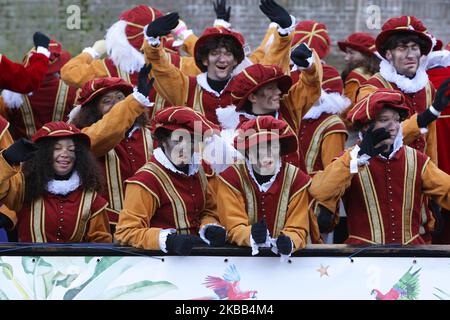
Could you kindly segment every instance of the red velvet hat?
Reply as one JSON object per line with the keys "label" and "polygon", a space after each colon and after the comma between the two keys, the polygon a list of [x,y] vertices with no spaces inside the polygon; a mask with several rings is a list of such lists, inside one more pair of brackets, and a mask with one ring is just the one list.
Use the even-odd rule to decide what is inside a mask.
{"label": "red velvet hat", "polygon": [[436,44],[433,48],[432,50],[434,51],[438,51],[442,50],[443,46],[443,41],[439,39],[436,39]]}
{"label": "red velvet hat", "polygon": [[47,123],[36,132],[32,137],[32,141],[36,142],[40,141],[44,139],[70,137],[77,137],[81,139],[89,148],[90,144],[90,140],[89,136],[81,132],[78,128],[71,124],[61,121],[56,122],[51,122]]}
{"label": "red velvet hat", "polygon": [[127,37],[128,42],[135,48],[136,48],[139,52],[143,44],[144,36],[143,32],[146,25],[163,15],[160,11],[156,9],[149,6],[139,5],[129,10],[125,11],[120,15],[119,19],[127,22],[127,25],[125,29],[125,33]]}
{"label": "red velvet hat", "polygon": [[249,95],[265,85],[272,82],[276,81],[280,90],[281,90],[282,94],[286,94],[292,85],[291,77],[284,74],[279,66],[271,65],[253,64],[245,69],[233,78],[229,86],[229,90],[231,91],[232,102],[236,107],[236,111],[240,110],[244,107]]}
{"label": "red velvet hat", "polygon": [[355,106],[351,109],[347,115],[347,120],[355,124],[357,123],[364,124],[373,120],[376,119],[377,114],[385,107],[387,107],[398,110],[401,113],[406,113],[409,117],[410,110],[402,93],[399,91],[388,89],[378,89],[378,90],[367,96],[355,104]]}
{"label": "red velvet hat", "polygon": [[[182,106],[171,106],[163,109],[157,112],[151,122],[151,131],[153,134],[160,128],[164,128],[173,131],[179,129],[184,129],[188,131],[192,134],[197,133],[195,134],[201,133],[202,135],[211,130],[211,134],[214,131],[220,132],[220,128],[205,118],[205,116],[195,111],[191,108]],[[197,132],[196,130],[200,130],[202,132]]]}
{"label": "red velvet hat", "polygon": [[236,45],[239,51],[239,56],[235,57],[238,63],[242,62],[245,56],[243,47],[245,43],[244,37],[239,33],[223,27],[207,27],[204,31],[200,37],[195,44],[194,49],[194,54],[195,60],[197,67],[201,70],[206,69],[202,62],[202,59],[199,53],[199,49],[203,46],[208,39],[213,38],[218,39],[222,37],[227,37],[235,40]]}
{"label": "red velvet hat", "polygon": [[278,140],[280,144],[280,155],[283,156],[297,151],[298,147],[298,142],[296,134],[292,129],[285,121],[277,119],[271,116],[259,116],[254,119],[245,122],[239,127],[237,135],[234,140],[234,145],[237,150],[241,150],[245,149],[247,151],[253,146],[266,142],[274,140]]}
{"label": "red velvet hat", "polygon": [[335,67],[326,64],[322,64],[323,70],[322,88],[325,92],[330,93],[334,92],[342,95],[344,87],[342,79],[338,71]]}
{"label": "red velvet hat", "polygon": [[81,90],[77,100],[76,104],[83,106],[87,104],[95,98],[99,96],[107,93],[113,90],[118,90],[123,92],[125,96],[129,95],[133,92],[133,88],[131,84],[120,78],[111,77],[109,78],[100,78],[91,80],[84,84]]}
{"label": "red velvet hat", "polygon": [[294,34],[291,45],[292,49],[296,47],[301,43],[305,43],[311,48],[315,49],[320,58],[321,59],[325,58],[328,54],[330,50],[331,42],[326,25],[313,20],[305,20],[298,23],[295,28]]}
{"label": "red velvet hat", "polygon": [[450,52],[450,42],[446,45],[445,50],[449,50]]}
{"label": "red velvet hat", "polygon": [[385,57],[385,52],[383,49],[383,45],[391,35],[398,33],[413,34],[417,35],[425,41],[426,47],[422,49],[425,51],[421,53],[426,56],[431,50],[432,46],[432,42],[431,38],[427,34],[427,30],[420,20],[413,16],[402,16],[389,19],[383,24],[381,33],[377,36],[375,41],[377,50],[381,56]]}
{"label": "red velvet hat", "polygon": [[371,56],[376,50],[375,43],[375,39],[371,34],[361,32],[357,32],[350,35],[343,41],[338,41],[337,43],[341,51],[346,52],[347,47],[351,48],[362,53]]}

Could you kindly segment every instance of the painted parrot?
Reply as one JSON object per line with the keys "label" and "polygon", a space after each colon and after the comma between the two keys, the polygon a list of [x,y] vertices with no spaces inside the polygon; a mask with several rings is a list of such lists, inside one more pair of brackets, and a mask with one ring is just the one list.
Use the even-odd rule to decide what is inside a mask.
{"label": "painted parrot", "polygon": [[250,299],[256,298],[257,291],[252,290],[248,291],[243,291],[239,288],[240,276],[234,264],[228,266],[222,278],[213,276],[207,276],[203,284],[208,288],[213,290],[219,299],[235,300],[239,300]]}
{"label": "painted parrot", "polygon": [[419,271],[422,269],[419,269],[412,273],[410,272],[412,268],[411,266],[408,270],[392,288],[386,294],[382,294],[379,290],[375,289],[372,290],[371,295],[375,296],[376,300],[417,300],[419,293]]}

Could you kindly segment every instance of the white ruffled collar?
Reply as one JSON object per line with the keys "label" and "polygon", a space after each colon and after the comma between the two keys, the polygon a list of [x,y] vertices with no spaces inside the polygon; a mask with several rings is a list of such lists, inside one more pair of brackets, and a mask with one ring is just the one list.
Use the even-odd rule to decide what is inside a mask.
{"label": "white ruffled collar", "polygon": [[275,173],[270,180],[262,184],[259,184],[254,174],[252,165],[250,163],[248,159],[245,160],[248,172],[260,191],[261,192],[267,192],[270,188],[276,179],[280,171],[281,167],[281,159],[279,159],[276,169]]}
{"label": "white ruffled collar", "polygon": [[54,179],[49,181],[47,185],[47,191],[53,194],[58,195],[62,195],[64,196],[76,190],[80,185],[80,179],[78,174],[75,170],[71,176],[68,180],[56,180]]}
{"label": "white ruffled collar", "polygon": [[221,92],[218,92],[212,89],[208,83],[207,78],[207,73],[206,72],[199,74],[196,78],[197,82],[200,86],[204,90],[213,94],[217,97],[219,97],[224,91],[226,89],[232,78],[233,77],[230,78],[224,88]]}
{"label": "white ruffled collar", "polygon": [[[167,169],[175,173],[187,176],[185,173],[177,169],[174,165],[168,158],[160,147],[158,147],[153,151],[153,155],[157,161]],[[200,164],[199,166],[200,160],[199,155],[198,153],[194,153],[191,158],[191,162],[189,165],[189,171],[187,175],[188,176],[191,176],[196,174],[199,170]]]}
{"label": "white ruffled collar", "polygon": [[343,112],[349,105],[350,107],[351,102],[348,98],[336,92],[327,93],[322,89],[320,98],[316,101],[312,108],[304,115],[303,119],[307,120],[308,119],[317,119],[324,113],[335,114],[339,114]]}
{"label": "white ruffled collar", "polygon": [[[244,116],[246,119],[251,120],[256,118],[256,115],[247,113],[243,111],[236,111],[236,105],[230,105],[224,108],[216,108],[216,115],[220,125],[224,129],[231,129],[235,130],[238,126],[240,122],[240,115]],[[279,111],[277,111],[274,116],[277,120],[279,116]]]}
{"label": "white ruffled collar", "polygon": [[418,68],[415,76],[411,79],[403,75],[398,74],[394,66],[390,62],[383,58],[382,59],[380,65],[380,73],[382,77],[386,80],[390,82],[395,83],[400,90],[405,93],[414,93],[419,91],[423,89],[427,85],[429,81],[428,74],[426,73],[427,61],[427,56],[422,56],[420,59]]}

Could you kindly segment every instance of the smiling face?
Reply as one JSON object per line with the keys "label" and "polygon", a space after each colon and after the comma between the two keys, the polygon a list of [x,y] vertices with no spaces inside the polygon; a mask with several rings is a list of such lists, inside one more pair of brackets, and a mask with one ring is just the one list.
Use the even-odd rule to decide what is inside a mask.
{"label": "smiling face", "polygon": [[121,101],[125,99],[125,96],[123,92],[118,90],[113,90],[103,95],[100,99],[98,103],[98,109],[101,113],[103,115],[110,111],[111,108],[116,104]]}
{"label": "smiling face", "polygon": [[278,165],[281,160],[280,157],[280,145],[278,140],[271,141],[259,143],[255,145],[249,149],[249,160],[252,165],[254,171],[261,175],[274,175]]}
{"label": "smiling face", "polygon": [[414,77],[419,66],[419,62],[421,55],[421,50],[419,44],[411,41],[405,44],[400,44],[393,49],[386,51],[386,58],[394,67],[399,74],[404,75],[409,78],[413,78]]}
{"label": "smiling face", "polygon": [[76,159],[75,150],[75,144],[73,140],[69,138],[58,139],[53,148],[53,168],[56,174],[56,175],[63,176],[69,174],[72,170],[75,164]]}
{"label": "smiling face", "polygon": [[219,47],[215,49],[210,50],[206,58],[202,60],[203,65],[207,67],[207,75],[210,79],[220,81],[226,80],[230,78],[233,70],[237,66],[237,61],[235,57],[232,52],[228,50],[224,47]]}
{"label": "smiling face", "polygon": [[252,112],[255,114],[266,114],[274,112],[280,109],[280,105],[281,95],[281,91],[278,87],[277,82],[272,82],[263,86],[255,92],[249,95],[248,99],[252,105]]}

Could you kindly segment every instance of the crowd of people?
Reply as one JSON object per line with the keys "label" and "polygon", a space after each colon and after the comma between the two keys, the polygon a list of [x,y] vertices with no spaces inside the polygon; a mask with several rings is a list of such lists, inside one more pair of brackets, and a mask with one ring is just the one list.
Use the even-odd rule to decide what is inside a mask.
{"label": "crowd of people", "polygon": [[0,241],[54,243],[93,242],[114,243],[187,256],[195,245],[223,246],[227,244],[250,247],[254,255],[264,246],[285,257],[309,244],[338,243],[373,245],[450,244],[450,152],[445,140],[450,131],[450,44],[445,46],[414,15],[388,18],[377,37],[357,31],[337,43],[345,58],[345,66],[333,66],[325,62],[332,45],[326,24],[312,20],[299,21],[275,0],[260,0],[259,9],[270,21],[264,38],[255,50],[248,50],[244,37],[230,25],[231,7],[223,0],[215,0],[216,20],[197,37],[176,12],[165,14],[151,6],[139,5],[123,12],[107,31],[105,36],[73,58],[58,41],[40,32],[33,34],[34,46],[25,56],[22,63],[15,63],[0,54],[0,229]]}

